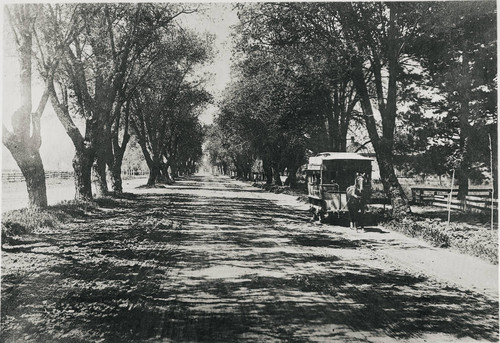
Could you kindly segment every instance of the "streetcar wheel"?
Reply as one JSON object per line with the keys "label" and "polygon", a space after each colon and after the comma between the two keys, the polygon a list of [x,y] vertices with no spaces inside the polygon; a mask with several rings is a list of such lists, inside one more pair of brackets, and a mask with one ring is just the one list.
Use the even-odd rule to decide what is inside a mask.
{"label": "streetcar wheel", "polygon": [[318,219],[318,215],[316,209],[312,208],[311,211],[312,215],[312,219],[313,221],[317,221]]}

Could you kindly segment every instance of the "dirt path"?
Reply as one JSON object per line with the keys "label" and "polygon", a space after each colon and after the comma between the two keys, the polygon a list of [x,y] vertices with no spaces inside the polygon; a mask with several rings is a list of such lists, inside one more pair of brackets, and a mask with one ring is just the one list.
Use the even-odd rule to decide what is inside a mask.
{"label": "dirt path", "polygon": [[355,233],[346,228],[310,223],[304,206],[287,196],[270,194],[226,178],[198,177],[178,182],[166,188],[136,190],[137,196],[115,201],[92,213],[75,214],[73,222],[62,230],[46,229],[31,240],[4,247],[2,269],[2,340],[8,342],[116,342],[133,341],[274,342],[392,342],[445,342],[498,341],[498,306],[496,268],[475,259],[457,260],[469,264],[461,270],[482,268],[483,281],[461,282],[460,269],[430,261],[458,258],[463,255],[447,255],[422,243],[379,228],[373,228],[365,233]]}

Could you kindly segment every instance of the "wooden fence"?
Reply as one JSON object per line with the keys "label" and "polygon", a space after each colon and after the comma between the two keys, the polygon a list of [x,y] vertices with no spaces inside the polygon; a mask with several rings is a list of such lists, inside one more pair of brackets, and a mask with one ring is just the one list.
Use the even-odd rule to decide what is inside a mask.
{"label": "wooden fence", "polygon": [[[13,182],[19,182],[26,181],[22,173],[17,171],[2,172],[2,183]],[[46,179],[70,179],[74,177],[74,173],[71,171],[46,171],[45,174]],[[146,172],[139,170],[126,170],[122,171],[122,178],[128,178],[136,176],[141,176],[146,174]]]}
{"label": "wooden fence", "polygon": [[[20,182],[26,180],[21,172],[2,172],[2,182]],[[59,179],[66,179],[73,178],[73,172],[65,171],[46,171],[45,174],[46,179],[58,178]]]}
{"label": "wooden fence", "polygon": [[[412,202],[418,204],[424,204],[447,208],[450,202],[450,208],[456,210],[470,212],[482,212],[489,213],[491,210],[492,201],[491,200],[491,189],[481,188],[475,188],[469,189],[469,192],[464,201],[457,198],[458,189],[453,189],[451,201],[449,199],[450,189],[442,188],[420,187],[412,187]],[[498,210],[498,199],[493,199],[493,206],[494,210]]]}

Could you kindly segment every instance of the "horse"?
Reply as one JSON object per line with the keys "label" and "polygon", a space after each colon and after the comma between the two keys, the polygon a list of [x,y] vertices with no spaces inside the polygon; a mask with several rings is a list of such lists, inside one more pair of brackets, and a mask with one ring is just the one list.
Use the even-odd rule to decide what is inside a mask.
{"label": "horse", "polygon": [[348,187],[346,190],[347,206],[349,214],[350,228],[358,230],[358,224],[360,224],[362,230],[364,229],[363,222],[363,218],[367,201],[370,195],[370,188],[368,184],[368,179],[365,173],[356,173],[356,177],[353,185]]}

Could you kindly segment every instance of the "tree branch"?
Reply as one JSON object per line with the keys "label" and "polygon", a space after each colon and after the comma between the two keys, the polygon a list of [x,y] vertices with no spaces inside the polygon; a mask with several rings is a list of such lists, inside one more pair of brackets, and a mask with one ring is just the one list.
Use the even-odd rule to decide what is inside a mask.
{"label": "tree branch", "polygon": [[72,141],[77,151],[83,151],[85,147],[84,140],[82,135],[77,127],[74,123],[69,113],[67,105],[63,105],[59,100],[55,89],[53,81],[49,82],[48,89],[50,96],[50,100],[58,118],[65,129],[68,135]]}

